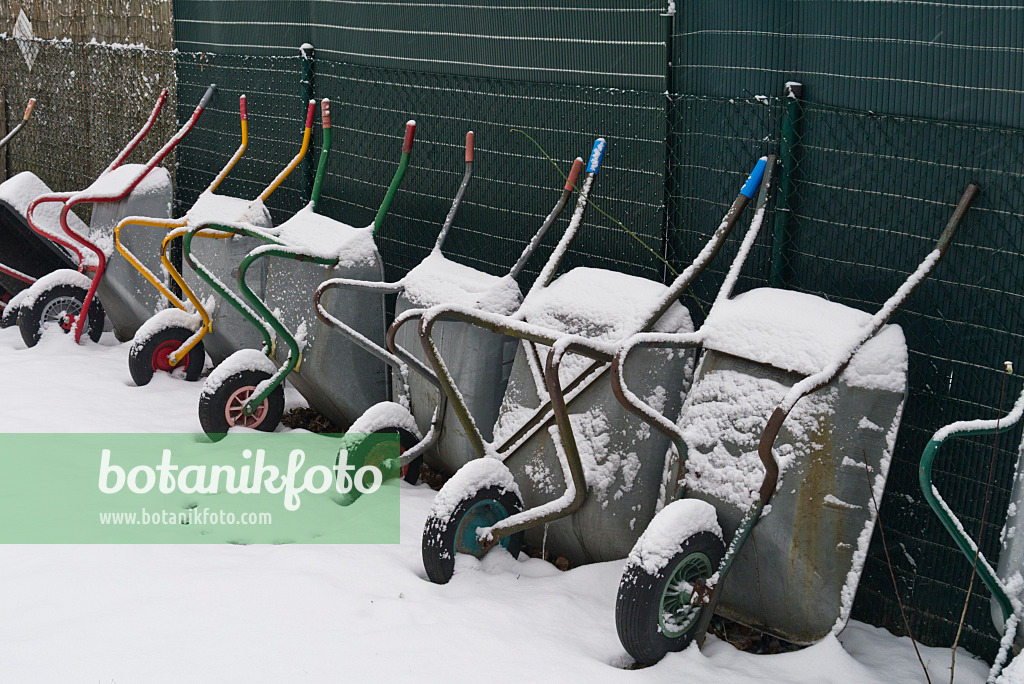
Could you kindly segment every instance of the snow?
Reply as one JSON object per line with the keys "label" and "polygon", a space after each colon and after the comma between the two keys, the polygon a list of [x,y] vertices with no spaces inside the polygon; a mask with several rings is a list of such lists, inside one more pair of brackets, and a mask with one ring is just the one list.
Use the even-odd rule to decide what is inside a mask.
{"label": "snow", "polygon": [[430,518],[446,519],[453,513],[460,503],[472,497],[482,489],[493,486],[498,487],[502,493],[511,491],[521,498],[521,493],[509,469],[499,460],[492,458],[479,458],[470,461],[456,472],[445,484],[437,494],[430,508]]}
{"label": "snow", "polygon": [[123,164],[113,170],[102,174],[85,189],[72,194],[70,202],[86,202],[98,199],[118,197],[126,193],[133,183],[138,182],[131,191],[136,194],[143,195],[162,191],[166,186],[166,179],[163,174],[152,172],[156,169],[147,170],[146,166],[142,164]]}
{"label": "snow", "polygon": [[[229,545],[191,546],[5,545],[0,581],[7,589],[0,597],[0,671],[9,682],[93,682],[304,684],[345,677],[357,681],[480,682],[479,668],[453,669],[453,659],[467,653],[509,653],[513,661],[483,666],[487,683],[520,682],[531,676],[544,680],[667,684],[689,679],[720,684],[830,684],[920,683],[925,680],[908,639],[853,621],[842,634],[791,654],[769,655],[743,653],[710,635],[702,652],[693,647],[641,671],[624,671],[629,661],[617,639],[613,618],[615,596],[624,561],[593,564],[562,573],[543,561],[493,552],[480,561],[460,556],[452,582],[440,587],[426,581],[420,557],[420,535],[435,494],[428,487],[402,485],[401,545]],[[201,386],[157,374],[149,385],[135,388],[127,373],[128,344],[118,344],[108,332],[98,345],[74,345],[68,336],[48,337],[28,351],[15,328],[0,330],[0,365],[4,370],[5,391],[0,394],[0,430],[15,431],[201,432],[196,411]],[[984,683],[988,667],[959,650],[956,683]],[[948,681],[949,648],[920,647],[934,681]],[[302,399],[289,389],[285,396],[289,409]],[[88,389],[87,399],[68,387]]]}
{"label": "snow", "polygon": [[[753,505],[764,478],[764,468],[758,455],[760,436],[772,412],[789,388],[773,379],[756,377],[731,369],[711,371],[696,382],[677,421],[687,447],[685,484],[688,489],[706,493],[743,511]],[[779,466],[778,487],[781,491],[787,468],[799,454],[809,453],[820,420],[832,412],[830,397],[835,389],[803,398],[787,419],[783,428],[792,438],[777,442],[774,453]]]}
{"label": "snow", "polygon": [[377,403],[365,411],[350,427],[348,431],[351,434],[370,434],[385,428],[401,428],[422,440],[422,436],[414,418],[406,408],[394,402],[386,401]]}
{"label": "snow", "polygon": [[993,430],[997,428],[1007,429],[1019,421],[1024,414],[1024,391],[1018,397],[1012,409],[1008,414],[997,419],[984,419],[953,422],[940,429],[931,437],[931,441],[941,442],[956,434],[964,431],[987,430]]}
{"label": "snow", "polygon": [[[701,330],[706,347],[805,375],[815,374],[843,354],[871,322],[872,315],[813,295],[787,290],[759,288],[716,303]],[[887,326],[860,348],[844,374],[843,379],[849,384],[866,388],[902,392],[906,386],[907,352],[901,329],[897,326]]]}
{"label": "snow", "polygon": [[243,349],[233,353],[213,370],[204,383],[202,392],[206,395],[212,395],[227,380],[236,373],[247,370],[260,370],[272,375],[278,371],[276,364],[261,351],[253,349]]}
{"label": "snow", "polygon": [[673,557],[680,552],[682,543],[695,534],[701,532],[711,532],[722,540],[722,531],[718,522],[715,508],[710,503],[695,499],[680,499],[669,504],[657,514],[635,544],[627,560],[627,566],[642,566],[647,573],[654,575],[664,568]]}
{"label": "snow", "polygon": [[518,309],[523,296],[515,280],[509,276],[494,276],[447,259],[439,250],[435,249],[421,263],[416,266],[401,280],[405,296],[415,307],[426,308],[438,305],[471,307],[497,314],[510,315]]}
{"label": "snow", "polygon": [[[585,267],[578,267],[567,272],[542,290],[535,290],[523,305],[521,315],[526,322],[561,332],[581,335],[591,340],[615,342],[640,331],[647,322],[660,298],[668,289],[664,284],[615,271]],[[656,331],[675,332],[692,329],[688,311],[676,302],[654,327]]]}
{"label": "snow", "polygon": [[249,223],[256,225],[268,226],[272,225],[269,212],[261,200],[249,200],[213,193],[208,190],[202,193],[187,213],[185,217],[190,227],[202,223],[221,221],[231,221]]}
{"label": "snow", "polygon": [[171,307],[158,312],[143,323],[136,332],[133,340],[140,341],[147,340],[158,333],[170,328],[182,328],[196,332],[202,327],[202,320],[200,314],[187,312],[176,308]]}
{"label": "snow", "polygon": [[60,285],[72,285],[88,290],[92,281],[89,277],[79,272],[68,269],[59,269],[42,277],[26,290],[19,300],[18,305],[27,309],[33,306],[40,295],[51,288]]}
{"label": "snow", "polygon": [[380,260],[373,239],[372,226],[356,228],[314,212],[311,203],[269,233],[281,241],[284,245],[269,243],[255,248],[251,254],[257,254],[270,250],[282,250],[335,261],[339,267],[345,268],[360,265],[371,265]]}
{"label": "snow", "polygon": [[[16,211],[27,219],[28,207],[34,199],[43,195],[52,194],[52,190],[34,174],[26,171],[15,176],[0,184],[0,199],[10,205]],[[45,202],[38,205],[33,214],[33,219],[37,227],[46,234],[64,240],[70,239],[60,226],[60,215],[64,202]],[[87,235],[89,231],[85,223],[73,212],[69,212],[67,221],[70,228],[80,235]],[[88,264],[96,264],[96,256],[87,248],[83,253]]]}

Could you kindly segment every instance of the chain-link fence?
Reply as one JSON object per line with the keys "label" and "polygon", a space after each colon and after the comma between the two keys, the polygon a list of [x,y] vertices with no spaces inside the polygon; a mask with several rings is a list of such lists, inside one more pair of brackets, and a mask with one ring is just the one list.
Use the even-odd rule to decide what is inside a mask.
{"label": "chain-link fence", "polygon": [[[0,179],[25,170],[33,171],[56,192],[83,189],[92,182],[142,126],[158,98],[162,88],[169,88],[170,95],[153,129],[128,161],[143,162],[171,136],[176,127],[174,58],[171,52],[57,41],[2,39],[0,45],[0,84],[5,90],[5,131],[20,121],[29,98],[36,97],[38,102],[29,125],[7,146],[0,170]],[[30,70],[24,52],[34,53],[34,61]],[[174,175],[174,155],[164,162]]]}
{"label": "chain-link fence", "polygon": [[[1002,360],[1019,360],[1019,300],[1024,295],[1022,159],[1024,132],[895,117],[762,98],[728,99],[508,81],[375,68],[316,58],[312,83],[304,84],[302,58],[224,56],[45,43],[30,74],[14,40],[1,40],[0,65],[12,124],[28,96],[40,97],[39,116],[10,148],[9,170],[31,169],[57,189],[81,187],[95,176],[140,124],[162,85],[177,86],[178,119],[186,117],[211,81],[221,90],[196,129],[177,150],[176,213],[183,213],[239,145],[237,96],[248,95],[250,141],[245,156],[219,191],[254,198],[299,149],[307,97],[330,97],[334,103],[334,145],[323,194],[323,212],[353,225],[370,224],[398,162],[405,120],[419,123],[412,164],[379,238],[389,280],[399,277],[422,258],[433,243],[462,175],[465,131],[477,132],[477,169],[447,247],[455,259],[495,274],[507,269],[555,202],[563,181],[545,153],[564,170],[602,134],[610,146],[585,225],[565,268],[584,263],[664,280],[686,263],[713,230],[758,156],[778,152],[783,135],[790,132],[793,195],[772,209],[737,290],[771,284],[814,293],[867,310],[875,310],[928,252],[969,179],[983,188],[945,261],[897,315],[911,349],[910,394],[881,512],[897,577],[914,632],[930,644],[950,644],[971,571],[919,495],[916,474],[921,449],[932,431],[951,420],[994,416],[1000,403],[1009,406],[1021,383],[1011,379],[1000,396]],[[945,449],[936,484],[973,534],[984,499],[991,443],[962,441]],[[877,533],[853,616],[903,632]],[[994,558],[1015,454],[1013,438],[1005,438],[997,451],[997,469],[982,548]],[[984,588],[976,581],[962,645],[989,658],[997,646]],[[712,300],[743,231],[738,231],[685,302],[700,320]],[[315,154],[268,201],[276,221],[288,216],[306,202]],[[166,116],[150,143],[165,140],[173,125]],[[545,242],[550,246],[564,228],[565,217]],[[533,278],[542,253],[523,277]]]}

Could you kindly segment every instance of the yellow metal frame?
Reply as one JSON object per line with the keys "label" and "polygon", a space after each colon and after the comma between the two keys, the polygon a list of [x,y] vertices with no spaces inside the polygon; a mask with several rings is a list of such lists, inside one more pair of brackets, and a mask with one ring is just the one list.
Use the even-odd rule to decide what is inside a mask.
{"label": "yellow metal frame", "polygon": [[[134,225],[165,229],[169,231],[161,242],[160,257],[163,266],[202,319],[202,326],[174,352],[168,356],[168,362],[175,367],[212,329],[212,318],[194,292],[185,281],[181,273],[168,258],[167,251],[171,242],[187,233],[187,215],[179,219],[155,219],[140,217],[127,217],[118,223],[114,232],[115,247],[135,269],[141,273],[174,307],[187,312],[186,302],[176,295],[120,241],[120,233],[126,225]],[[299,152],[258,197],[258,201],[265,201],[295,169],[306,155],[311,141],[312,128],[310,117],[306,117],[308,124],[304,128],[302,144]],[[231,158],[206,190],[212,194],[232,169],[246,150],[248,142],[248,131],[247,120],[243,118],[241,122],[241,144]],[[233,233],[210,229],[204,229],[195,234],[200,237],[222,239],[233,237]]]}

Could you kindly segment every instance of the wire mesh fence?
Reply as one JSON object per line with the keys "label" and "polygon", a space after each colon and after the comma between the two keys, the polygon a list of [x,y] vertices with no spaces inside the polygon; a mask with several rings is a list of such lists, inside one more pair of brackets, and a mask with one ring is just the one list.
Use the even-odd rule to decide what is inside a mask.
{"label": "wire mesh fence", "polygon": [[[509,81],[377,68],[316,58],[312,82],[303,84],[303,59],[163,52],[43,42],[34,69],[29,73],[15,40],[0,40],[0,78],[8,93],[7,122],[12,125],[29,95],[39,97],[38,119],[9,148],[9,171],[32,170],[57,190],[84,187],[142,123],[160,86],[171,86],[181,120],[190,113],[209,82],[218,83],[219,95],[177,151],[175,213],[184,213],[239,145],[237,96],[248,95],[249,148],[218,192],[254,198],[299,150],[308,96],[333,99],[334,139],[322,201],[323,213],[353,225],[369,225],[397,165],[406,120],[418,121],[412,164],[378,240],[389,280],[398,278],[422,258],[433,244],[463,172],[462,146],[467,129],[477,133],[476,170],[447,247],[453,259],[495,274],[507,270],[557,199],[563,177],[574,157],[588,155],[594,137],[605,136],[610,146],[584,227],[563,269],[586,264],[664,280],[686,264],[717,225],[758,156],[779,151],[783,137],[791,130],[793,195],[770,206],[766,225],[745,268],[737,291],[770,284],[810,292],[869,311],[877,309],[931,248],[968,180],[983,188],[944,263],[897,315],[910,347],[910,391],[881,512],[898,581],[915,634],[932,644],[951,643],[971,569],[920,497],[916,475],[921,450],[932,431],[952,420],[994,416],[1001,402],[1009,406],[1021,383],[1010,378],[1001,394],[1002,360],[1019,360],[1024,269],[1023,196],[1019,191],[1024,132],[879,115],[805,103],[794,111],[785,99],[729,99]],[[946,448],[935,482],[973,534],[981,513],[992,443],[964,441]],[[903,632],[877,532],[854,609],[854,617]],[[981,549],[995,558],[1015,456],[1015,438],[1005,437],[996,451],[996,476]],[[975,582],[962,644],[989,658],[997,647],[983,586]],[[710,304],[742,234],[739,230],[684,302],[699,321]],[[267,202],[277,222],[298,210],[308,198],[314,154]],[[165,115],[148,144],[166,139],[174,123]],[[565,228],[565,217],[545,240],[549,248]],[[523,276],[528,284],[546,254],[542,252]]]}
{"label": "wire mesh fence", "polygon": [[[2,39],[0,43],[0,72],[6,95],[6,127],[11,127],[21,120],[28,98],[39,99],[31,123],[7,146],[5,167],[0,170],[2,177],[25,170],[33,171],[56,191],[82,189],[92,182],[142,126],[163,88],[170,89],[170,97],[153,129],[128,161],[141,162],[156,151],[173,133],[176,127],[174,107],[175,81],[173,53],[165,51],[54,41]],[[38,48],[30,70],[22,49],[27,47]],[[164,164],[173,172],[175,159],[171,155]]]}

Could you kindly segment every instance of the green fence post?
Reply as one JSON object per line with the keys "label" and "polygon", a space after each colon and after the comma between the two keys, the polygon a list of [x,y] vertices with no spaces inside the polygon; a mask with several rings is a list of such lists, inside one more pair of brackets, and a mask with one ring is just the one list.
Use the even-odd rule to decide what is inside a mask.
{"label": "green fence post", "polygon": [[791,238],[792,205],[795,186],[794,179],[797,163],[796,154],[799,143],[799,132],[798,128],[801,117],[801,104],[802,84],[788,81],[784,90],[784,111],[782,121],[780,152],[780,169],[772,247],[772,258],[769,282],[772,288],[785,288],[790,280],[789,245]]}
{"label": "green fence post", "polygon": [[[301,82],[303,102],[307,103],[314,98],[315,62],[314,56],[315,50],[313,45],[305,42],[299,49],[301,57]],[[309,155],[306,155],[301,162],[301,172],[299,176],[301,187],[301,195],[307,203],[312,200],[312,190],[314,183],[315,169],[309,160]]]}

